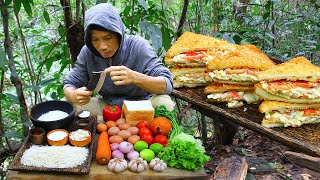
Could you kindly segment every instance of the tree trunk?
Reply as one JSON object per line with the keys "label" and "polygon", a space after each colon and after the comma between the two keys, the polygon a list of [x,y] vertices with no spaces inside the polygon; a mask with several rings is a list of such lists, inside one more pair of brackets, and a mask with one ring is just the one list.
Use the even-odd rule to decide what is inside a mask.
{"label": "tree trunk", "polygon": [[[11,72],[10,77],[11,81],[14,85],[16,89],[16,93],[18,97],[20,108],[20,116],[23,126],[23,132],[26,137],[28,132],[28,128],[25,124],[25,123],[28,119],[27,106],[25,100],[25,98],[23,92],[23,87],[21,79],[18,77],[15,65],[13,53],[12,42],[10,37],[9,28],[8,17],[9,19],[9,13],[7,9],[6,8],[2,8],[1,12],[3,23],[3,29],[5,38],[4,45],[5,51],[9,60],[9,68]],[[0,0],[0,6],[4,6],[4,1]]]}
{"label": "tree trunk", "polygon": [[[17,25],[18,23],[19,32],[21,40],[21,41],[23,48],[25,56],[26,63],[29,70],[28,71],[30,77],[30,81],[33,86],[37,86],[36,77],[34,70],[33,65],[30,59],[30,55],[25,38],[25,37],[22,31],[22,26],[21,28],[19,16],[18,14],[15,14]],[[38,96],[41,94],[39,90],[33,92],[34,94],[34,104],[37,104],[38,100],[41,102],[42,101],[41,96]],[[32,96],[30,96],[31,102],[32,100]]]}
{"label": "tree trunk", "polygon": [[180,37],[182,33],[183,27],[186,20],[186,15],[189,2],[189,0],[184,0],[184,5],[181,16],[178,27],[178,30],[176,32],[177,36]]}
{"label": "tree trunk", "polygon": [[210,32],[210,36],[214,36],[214,33],[219,31],[219,21],[218,16],[220,12],[219,3],[220,3],[219,0],[214,0],[216,1],[213,1],[212,7],[214,7],[212,11],[211,10],[210,18],[215,20],[211,21],[213,22],[211,25]]}
{"label": "tree trunk", "polygon": [[234,14],[235,14],[235,18],[238,23],[238,24],[242,24],[244,20],[244,18],[246,14],[249,1],[250,0],[237,0],[233,6]]}
{"label": "tree trunk", "polygon": [[[68,46],[70,50],[71,57],[73,61],[76,61],[77,57],[80,52],[80,51],[84,44],[84,29],[82,25],[79,23],[82,21],[74,21],[72,18],[72,12],[69,0],[60,0],[60,2],[64,10],[64,16],[65,26],[67,30],[67,34],[66,37]],[[81,3],[77,3],[77,6],[81,5],[79,4]],[[81,7],[76,7],[76,9],[79,9]],[[78,19],[81,19],[79,18],[75,17]]]}

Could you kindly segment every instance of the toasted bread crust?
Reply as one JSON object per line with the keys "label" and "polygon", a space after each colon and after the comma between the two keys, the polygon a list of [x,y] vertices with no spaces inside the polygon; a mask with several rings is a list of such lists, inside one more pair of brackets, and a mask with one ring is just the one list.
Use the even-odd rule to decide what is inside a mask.
{"label": "toasted bread crust", "polygon": [[175,79],[175,77],[185,74],[200,73],[206,72],[208,70],[204,67],[200,67],[196,68],[171,68],[170,71],[172,74],[172,78]]}
{"label": "toasted bread crust", "polygon": [[259,81],[266,80],[266,81],[270,81],[284,79],[291,81],[302,80],[314,82],[318,81],[320,78],[320,67],[313,64],[307,59],[304,57],[297,57],[281,64],[277,65],[273,68],[272,68],[260,73],[258,76]]}
{"label": "toasted bread crust", "polygon": [[164,62],[166,66],[181,67],[205,67],[206,65],[206,63],[205,62],[193,61],[192,62],[186,61],[183,63],[177,63],[171,58],[167,58],[167,56],[164,60]]}
{"label": "toasted bread crust", "polygon": [[179,54],[186,52],[201,50],[216,49],[214,48],[232,49],[235,47],[234,46],[228,42],[224,40],[219,39],[198,34],[190,32],[186,32],[181,36],[180,36],[167,52],[166,55],[167,57],[171,58]]}
{"label": "toasted bread crust", "polygon": [[252,86],[242,85],[237,85],[222,83],[211,83],[211,84],[204,88],[204,94],[208,94],[220,92],[235,91],[253,91],[253,84]]}
{"label": "toasted bread crust", "polygon": [[173,80],[173,87],[176,88],[180,88],[184,87],[191,88],[202,86],[205,86],[209,84],[207,83],[186,83]]}
{"label": "toasted bread crust", "polygon": [[266,119],[264,117],[261,123],[262,126],[269,128],[280,127],[284,127],[284,123],[283,125],[278,119]]}
{"label": "toasted bread crust", "polygon": [[264,89],[261,86],[261,84],[255,84],[254,86],[254,90],[257,95],[258,95],[262,98],[266,100],[271,100],[284,102],[291,103],[297,103],[310,104],[308,105],[315,103],[320,103],[320,98],[311,99],[307,99],[295,98],[292,97],[289,99],[274,95],[269,93]]}
{"label": "toasted bread crust", "polygon": [[275,110],[281,110],[290,109],[303,110],[309,108],[311,108],[320,109],[320,103],[308,104],[294,103],[290,103],[275,101],[270,101],[266,100],[262,102],[259,107],[259,111],[262,113],[269,112]]}
{"label": "toasted bread crust", "polygon": [[231,68],[247,68],[247,67],[260,70],[266,70],[275,66],[275,63],[266,55],[263,52],[253,45],[242,45],[237,51],[233,52],[231,52],[222,56],[220,56],[211,61],[206,65],[207,69],[212,71],[218,69],[218,70],[222,69]]}

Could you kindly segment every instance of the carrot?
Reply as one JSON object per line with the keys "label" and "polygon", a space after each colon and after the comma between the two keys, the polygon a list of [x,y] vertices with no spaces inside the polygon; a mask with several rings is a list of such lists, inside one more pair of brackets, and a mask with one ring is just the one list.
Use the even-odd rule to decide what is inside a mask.
{"label": "carrot", "polygon": [[111,150],[108,137],[108,133],[105,131],[104,131],[99,135],[97,145],[96,157],[96,161],[100,164],[104,165],[108,163],[111,158]]}

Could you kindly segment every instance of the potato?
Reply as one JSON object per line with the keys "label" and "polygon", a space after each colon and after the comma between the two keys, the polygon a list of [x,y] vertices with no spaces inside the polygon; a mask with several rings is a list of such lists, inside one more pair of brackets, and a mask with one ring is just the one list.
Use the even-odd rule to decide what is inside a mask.
{"label": "potato", "polygon": [[136,135],[134,135],[130,136],[127,140],[129,142],[134,145],[136,142],[140,140],[140,136]]}
{"label": "potato", "polygon": [[129,131],[125,130],[121,130],[117,135],[121,136],[124,140],[127,140],[131,135],[131,133]]}
{"label": "potato", "polygon": [[109,142],[110,144],[115,143],[119,143],[123,142],[123,138],[121,136],[117,135],[112,135],[114,136],[109,137]]}
{"label": "potato", "polygon": [[139,132],[139,128],[135,127],[129,127],[127,130],[133,135],[138,135]]}
{"label": "potato", "polygon": [[117,127],[111,127],[108,131],[108,135],[110,136],[117,135],[120,131],[121,130]]}
{"label": "potato", "polygon": [[131,127],[130,126],[130,125],[126,123],[121,123],[123,124],[118,125],[118,128],[121,130],[126,130]]}

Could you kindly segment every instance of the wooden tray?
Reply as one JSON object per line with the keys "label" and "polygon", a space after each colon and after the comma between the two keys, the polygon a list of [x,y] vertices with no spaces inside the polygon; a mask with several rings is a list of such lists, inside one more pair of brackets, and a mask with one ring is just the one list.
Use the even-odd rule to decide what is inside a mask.
{"label": "wooden tray", "polygon": [[[89,174],[90,170],[94,144],[93,140],[85,147],[89,148],[89,153],[87,157],[87,158],[83,164],[74,168],[52,168],[38,167],[26,166],[21,164],[21,158],[23,154],[32,144],[29,136],[28,136],[15,156],[8,169],[10,170],[23,171],[28,171],[49,172],[56,172],[70,174]],[[94,137],[96,133],[96,129],[97,117],[96,115],[89,117],[90,123],[88,127],[88,128],[91,132],[93,138]],[[68,130],[69,130],[69,132],[76,130],[75,122],[78,120],[78,117],[76,116],[71,126]],[[44,145],[48,145],[46,142]]]}

